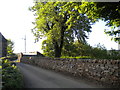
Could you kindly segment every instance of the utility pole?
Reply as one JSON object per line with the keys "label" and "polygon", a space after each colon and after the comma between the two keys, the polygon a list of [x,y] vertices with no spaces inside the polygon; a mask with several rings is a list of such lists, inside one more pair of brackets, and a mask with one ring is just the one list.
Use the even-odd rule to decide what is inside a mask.
{"label": "utility pole", "polygon": [[25,54],[26,52],[26,34],[24,39],[25,41]]}
{"label": "utility pole", "polygon": [[22,38],[24,41],[24,51],[26,54],[26,34],[24,38]]}

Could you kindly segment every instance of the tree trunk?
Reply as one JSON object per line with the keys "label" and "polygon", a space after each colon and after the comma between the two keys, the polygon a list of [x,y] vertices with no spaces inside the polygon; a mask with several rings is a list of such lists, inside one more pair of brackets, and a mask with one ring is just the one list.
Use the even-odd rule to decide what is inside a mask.
{"label": "tree trunk", "polygon": [[59,47],[57,42],[55,41],[54,40],[54,45],[55,53],[55,57],[60,57],[61,56],[61,52],[60,47]]}
{"label": "tree trunk", "polygon": [[[58,45],[57,40],[54,45],[55,49],[55,57],[61,57],[62,47],[63,49],[64,37],[64,33],[67,27],[68,26],[63,25],[61,28],[61,30],[60,35],[61,33],[60,41],[60,45]],[[64,21],[61,23],[65,23],[67,20],[67,14],[64,18]]]}

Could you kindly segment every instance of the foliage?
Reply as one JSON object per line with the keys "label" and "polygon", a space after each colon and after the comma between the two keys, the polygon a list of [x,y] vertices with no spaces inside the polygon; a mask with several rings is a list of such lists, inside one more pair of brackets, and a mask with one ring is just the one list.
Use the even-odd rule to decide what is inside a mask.
{"label": "foliage", "polygon": [[[99,21],[97,20],[101,19],[106,22],[106,25],[112,28],[111,29],[110,31],[106,30],[105,29],[106,34],[108,34],[112,36],[116,36],[119,32],[120,34],[120,28],[119,30],[115,30],[116,27],[120,27],[120,3],[118,2],[82,2],[82,3],[79,8],[81,13],[85,13],[88,17],[89,18],[94,22]],[[115,41],[119,39],[118,38],[114,38]]]}
{"label": "foliage", "polygon": [[5,57],[5,59],[9,59],[11,61],[19,59],[17,58],[19,57],[15,54],[13,54],[13,55]]}
{"label": "foliage", "polygon": [[110,59],[119,59],[120,61],[120,51],[118,51],[113,49],[109,51],[108,50],[109,58]]}
{"label": "foliage", "polygon": [[7,55],[9,56],[14,55],[13,51],[15,50],[13,50],[14,46],[14,42],[9,39],[7,41]]}
{"label": "foliage", "polygon": [[91,57],[89,56],[80,56],[74,57],[66,56],[62,56],[59,58],[69,58],[82,59],[91,59]]}
{"label": "foliage", "polygon": [[78,42],[79,41],[75,41],[72,46],[70,45],[72,48],[67,47],[69,48],[67,50],[63,50],[64,54],[63,52],[63,56],[77,57],[86,56],[92,58],[106,58],[103,56],[106,56],[107,52],[107,51],[104,47],[99,44],[98,43],[97,47],[91,47],[90,45]]}
{"label": "foliage", "polygon": [[42,46],[43,54],[46,55],[44,56],[55,57],[55,54],[54,47],[51,41],[49,40],[45,40],[42,42]]}
{"label": "foliage", "polygon": [[63,56],[70,56],[74,57],[79,56],[89,56],[90,50],[91,50],[91,46],[86,43],[85,45],[84,43],[77,41],[74,42],[66,45],[63,47],[62,57]]}
{"label": "foliage", "polygon": [[[52,57],[68,56],[72,57],[81,56],[90,56],[94,58],[107,58],[111,55],[108,55],[107,50],[104,48],[98,47],[94,48],[89,45],[86,43],[87,33],[91,32],[90,28],[92,27],[90,25],[99,20],[100,19],[101,19],[106,22],[106,25],[111,27],[114,28],[110,31],[106,31],[106,33],[113,36],[118,34],[120,30],[116,30],[115,32],[115,27],[119,27],[120,25],[120,5],[119,3],[103,2],[40,2],[37,0],[35,0],[35,5],[29,9],[34,12],[35,12],[36,20],[36,21],[32,23],[35,24],[35,28],[32,31],[36,38],[36,41],[43,37],[46,37],[46,41],[45,39],[42,44],[42,48],[44,53],[44,55]],[[75,42],[76,38],[78,42]],[[117,37],[116,40],[118,40]]]}
{"label": "foliage", "polygon": [[120,55],[119,51],[113,50],[108,50],[110,51],[106,50],[105,46],[100,44],[100,43],[96,45],[98,46],[94,47],[93,47],[87,44],[79,43],[77,40],[71,47],[73,48],[70,48],[69,49],[70,45],[67,50],[63,50],[63,52],[61,58],[82,58],[97,59],[116,59],[114,60],[119,59],[120,59]]}
{"label": "foliage", "polygon": [[92,48],[91,51],[90,55],[92,58],[101,59],[110,59],[115,60],[113,59],[117,60],[118,59],[119,60],[120,59],[120,55],[119,51],[115,50],[106,50],[105,46],[104,45],[100,45],[100,42],[97,46],[97,47]]}
{"label": "foliage", "polygon": [[35,14],[37,17],[35,22],[33,23],[37,26],[32,30],[36,38],[36,40],[39,40],[39,38],[44,37],[48,38],[43,42],[43,50],[45,55],[52,56],[50,55],[51,53],[55,56],[53,57],[60,57],[61,55],[62,49],[63,51],[63,45],[64,47],[65,43],[69,43],[69,44],[73,42],[76,38],[80,41],[85,43],[86,41],[87,36],[86,34],[87,32],[91,32],[90,27],[91,29],[91,24],[89,19],[83,14],[79,13],[76,9],[75,5],[79,5],[81,2],[47,2],[38,2],[36,1],[34,6],[31,9],[31,10],[36,12]]}
{"label": "foliage", "polygon": [[90,57],[97,58],[103,59],[108,58],[107,51],[105,47],[100,45],[99,43],[97,46],[97,47],[92,48],[91,53],[90,55],[92,56]]}
{"label": "foliage", "polygon": [[2,81],[3,85],[2,89],[5,90],[9,88],[23,88],[23,80],[22,79],[23,77],[18,68],[12,63],[7,59],[3,58],[1,58],[2,60]]}

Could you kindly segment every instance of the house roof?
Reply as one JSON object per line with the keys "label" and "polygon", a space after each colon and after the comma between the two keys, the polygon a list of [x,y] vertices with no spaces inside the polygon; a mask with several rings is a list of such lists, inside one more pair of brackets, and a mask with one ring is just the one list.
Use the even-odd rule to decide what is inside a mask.
{"label": "house roof", "polygon": [[7,40],[2,34],[0,31],[0,36],[2,36],[3,40]]}

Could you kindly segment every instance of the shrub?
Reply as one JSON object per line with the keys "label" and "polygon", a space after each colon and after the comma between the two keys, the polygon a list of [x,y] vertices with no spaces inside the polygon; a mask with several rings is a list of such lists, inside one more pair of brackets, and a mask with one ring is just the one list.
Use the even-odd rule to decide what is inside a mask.
{"label": "shrub", "polygon": [[11,64],[11,62],[7,59],[2,59],[2,80],[3,86],[2,84],[3,88],[2,86],[3,90],[5,89],[6,90],[8,88],[23,88],[23,77],[19,70],[16,66]]}

